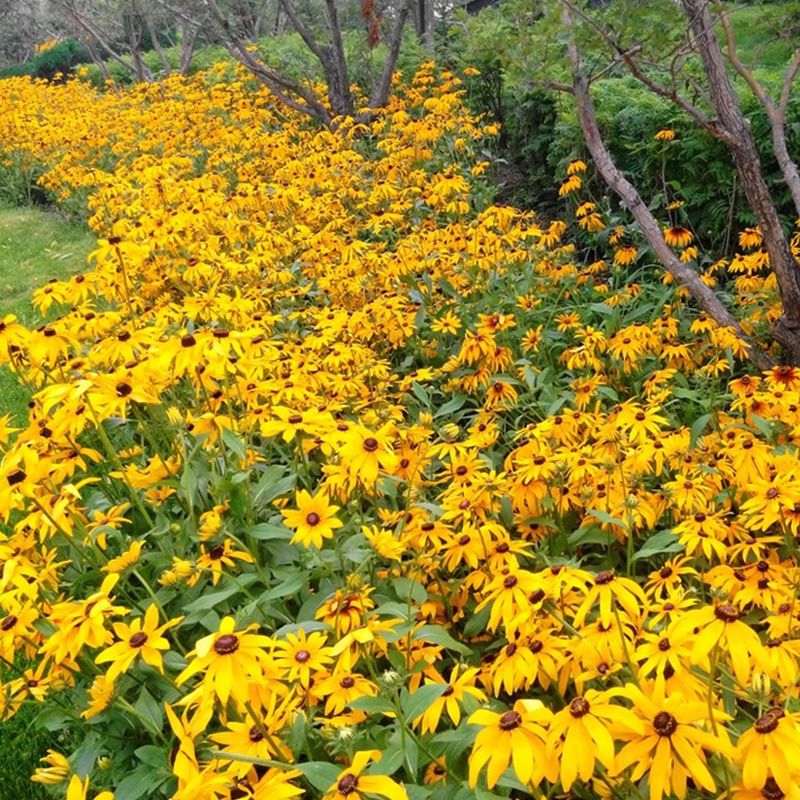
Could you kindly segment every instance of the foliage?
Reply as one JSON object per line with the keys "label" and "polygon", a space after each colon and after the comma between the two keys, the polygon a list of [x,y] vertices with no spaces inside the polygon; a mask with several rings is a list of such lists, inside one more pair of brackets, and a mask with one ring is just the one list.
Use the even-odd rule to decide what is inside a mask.
{"label": "foliage", "polygon": [[[497,153],[520,168],[519,187],[512,196],[516,202],[550,215],[554,199],[543,191],[570,160],[586,155],[573,104],[541,86],[552,80],[566,81],[559,44],[557,18],[545,15],[546,5],[510,0],[467,21],[466,32],[457,38],[460,46],[452,48],[458,67],[477,66],[482,75],[471,80],[470,99],[474,110],[504,123],[505,133]],[[729,248],[734,230],[754,222],[737,182],[728,150],[668,102],[656,96],[619,68],[596,83],[593,89],[601,127],[615,160],[649,202],[662,207],[674,201],[684,202],[687,219],[713,250]],[[790,51],[782,40],[772,43],[773,29],[785,28],[797,4],[789,3],[738,9],[732,15],[742,59],[748,64],[755,59],[758,75],[777,95]],[[682,34],[682,19],[672,2],[642,3],[632,0],[626,5],[611,3],[605,13],[621,39],[640,42],[656,50],[655,60]],[[772,153],[771,133],[765,112],[745,85],[738,89],[780,211],[791,224],[793,205]],[[583,47],[591,64],[600,69],[609,58],[601,44],[583,29]],[[793,121],[800,119],[800,101],[794,96],[789,109],[789,152],[800,153],[800,128]],[[653,138],[656,132],[669,127],[679,130],[678,142],[670,146],[665,170],[665,146]],[[607,193],[606,187],[599,182],[592,187],[597,196]]]}
{"label": "foliage", "polygon": [[37,53],[31,62],[24,64],[16,65],[0,70],[0,78],[27,75],[52,80],[58,76],[68,76],[72,74],[77,66],[91,61],[91,57],[85,47],[80,43],[70,39],[65,39],[42,51]]}
{"label": "foliage", "polygon": [[[5,265],[0,275],[0,319],[11,313],[32,328],[44,321],[33,309],[30,300],[32,291],[46,281],[66,278],[83,267],[94,240],[84,226],[67,219],[65,215],[33,208],[0,208],[0,264]],[[7,367],[0,367],[0,393],[3,414],[11,412],[14,425],[25,423],[28,411],[29,393]]]}
{"label": "foliage", "polygon": [[[9,314],[0,323],[0,357],[34,393],[26,426],[1,425],[0,653],[6,666],[3,717],[37,708],[39,724],[63,738],[34,777],[70,800],[286,798],[455,800],[529,795],[632,798],[790,796],[798,780],[800,643],[796,542],[800,527],[800,371],[778,367],[761,376],[744,373],[745,344],[691,307],[653,264],[620,211],[589,195],[591,169],[581,161],[567,164],[559,190],[576,231],[491,202],[482,152],[497,129],[468,112],[462,79],[427,63],[371,123],[320,131],[288,113],[246,75],[225,64],[204,74],[104,93],[79,80],[58,85],[18,78],[0,83],[0,110],[24,106],[26,113],[0,114],[0,143],[7,169],[38,170],[38,182],[58,203],[82,203],[98,242],[85,273],[43,285],[33,296],[48,323],[31,329]],[[757,230],[742,231],[736,258],[722,262],[676,220],[664,219],[665,235],[711,284],[720,284],[747,329],[759,333],[780,306]]]}

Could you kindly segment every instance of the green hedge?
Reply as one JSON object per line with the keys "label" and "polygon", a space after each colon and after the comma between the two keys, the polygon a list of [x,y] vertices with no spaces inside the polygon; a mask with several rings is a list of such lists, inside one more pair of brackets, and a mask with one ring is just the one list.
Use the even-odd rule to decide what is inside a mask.
{"label": "green hedge", "polygon": [[90,62],[91,57],[87,49],[81,44],[73,40],[67,39],[38,54],[32,61],[0,70],[0,78],[28,75],[34,77],[52,80],[58,75],[66,76],[72,74],[76,66]]}

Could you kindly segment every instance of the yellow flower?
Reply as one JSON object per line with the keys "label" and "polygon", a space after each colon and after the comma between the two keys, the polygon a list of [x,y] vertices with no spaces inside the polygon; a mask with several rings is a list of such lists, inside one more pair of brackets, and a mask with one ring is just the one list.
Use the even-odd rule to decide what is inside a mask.
{"label": "yellow flower", "polygon": [[[709,733],[699,724],[708,722],[709,708],[706,702],[687,701],[682,695],[677,693],[665,698],[662,691],[655,690],[649,695],[630,684],[625,687],[626,694],[634,703],[634,712],[644,723],[644,730],[637,733],[620,731],[618,737],[628,742],[617,755],[612,774],[617,775],[630,769],[630,779],[636,783],[644,774],[648,776],[650,800],[661,800],[662,796],[673,794],[682,799],[686,796],[688,777],[708,792],[715,792],[716,785],[706,761],[706,751],[730,758],[733,754],[733,750],[723,730],[717,725],[718,733]],[[727,715],[713,709],[715,720],[724,721]]]}
{"label": "yellow flower", "polygon": [[45,767],[38,767],[31,779],[32,781],[48,785],[54,785],[66,780],[70,772],[70,765],[68,759],[64,756],[56,751],[48,749],[47,754],[39,760],[48,765]]}
{"label": "yellow flower", "polygon": [[312,496],[306,490],[299,490],[296,495],[297,509],[282,510],[285,525],[295,531],[294,535],[291,539],[292,543],[299,543],[307,547],[311,546],[321,549],[325,539],[333,538],[334,531],[344,524],[336,516],[336,512],[340,510],[338,506],[331,505],[327,497],[322,494]]}
{"label": "yellow flower", "polygon": [[327,637],[324,633],[314,632],[308,635],[301,629],[296,634],[288,633],[285,640],[279,640],[275,642],[275,651],[274,656],[275,662],[287,680],[300,682],[302,686],[306,687],[310,685],[312,672],[316,672],[325,668],[333,659],[331,648],[324,645]]}
{"label": "yellow flower", "polygon": [[159,627],[158,622],[159,612],[155,604],[150,604],[143,617],[135,619],[130,625],[120,622],[113,623],[112,627],[119,641],[101,652],[95,660],[99,664],[112,662],[106,673],[108,681],[113,682],[121,674],[126,672],[138,656],[146,663],[163,673],[163,657],[161,651],[169,650],[169,643],[162,635],[164,631],[179,624],[184,617],[172,619]]}
{"label": "yellow flower", "polygon": [[387,776],[374,774],[364,774],[365,768],[372,762],[380,760],[381,756],[380,750],[356,751],[349,767],[341,772],[334,783],[330,786],[323,796],[323,800],[360,800],[367,795],[377,795],[394,800],[408,800],[407,790]]}
{"label": "yellow flower", "polygon": [[475,679],[479,671],[477,668],[467,668],[462,671],[460,666],[456,664],[453,668],[447,681],[437,673],[436,677],[424,685],[442,684],[446,687],[441,695],[432,701],[425,712],[411,722],[415,726],[419,726],[422,733],[433,733],[437,728],[442,715],[445,710],[453,724],[457,726],[461,718],[461,703],[467,695],[480,702],[486,702],[486,696],[484,692],[475,686]]}
{"label": "yellow flower", "polygon": [[577,778],[584,782],[589,781],[594,773],[596,760],[607,769],[612,769],[615,755],[613,734],[621,729],[640,734],[644,733],[644,725],[631,711],[623,706],[610,703],[610,699],[621,694],[621,690],[608,690],[604,692],[588,690],[584,695],[573,699],[567,707],[556,713],[550,726],[548,745],[550,753],[560,752],[560,781],[564,790],[568,792]]}
{"label": "yellow flower", "polygon": [[[66,800],[89,800],[88,794],[89,784],[89,779],[88,775],[83,781],[76,775],[72,775],[67,789]],[[108,791],[104,791],[94,796],[94,800],[114,800],[114,794]]]}
{"label": "yellow flower", "polygon": [[469,723],[482,727],[475,740],[469,760],[469,786],[476,787],[481,769],[487,765],[486,779],[489,790],[495,786],[503,773],[513,761],[514,773],[522,783],[537,785],[545,778],[553,782],[558,772],[558,760],[547,752],[546,744],[547,732],[545,726],[552,720],[552,714],[539,700],[517,700],[511,710],[501,713],[481,709],[469,716]]}
{"label": "yellow flower", "polygon": [[688,230],[681,226],[676,225],[665,229],[663,233],[666,243],[672,247],[676,247],[683,248],[691,244],[694,235]]}
{"label": "yellow flower", "polygon": [[205,690],[217,696],[224,705],[231,696],[242,704],[248,700],[249,684],[261,678],[268,663],[268,648],[272,648],[273,640],[268,637],[249,632],[259,626],[253,625],[237,633],[234,619],[228,615],[221,620],[218,633],[213,633],[197,641],[195,649],[188,654],[189,664],[178,676],[176,683],[180,686],[197,673],[203,673],[202,684]]}
{"label": "yellow flower", "polygon": [[769,779],[773,779],[784,793],[788,793],[798,784],[800,776],[800,731],[797,726],[797,720],[792,716],[786,715],[782,708],[774,707],[757,719],[753,726],[742,734],[737,745],[738,756],[742,764],[742,782],[746,789],[761,789]]}

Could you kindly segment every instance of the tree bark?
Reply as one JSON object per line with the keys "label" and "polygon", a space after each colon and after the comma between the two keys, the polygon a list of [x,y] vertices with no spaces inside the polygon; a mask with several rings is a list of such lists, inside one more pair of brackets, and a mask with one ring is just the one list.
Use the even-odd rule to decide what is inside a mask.
{"label": "tree bark", "polygon": [[392,80],[399,56],[403,33],[411,8],[411,0],[403,0],[389,38],[389,49],[381,76],[370,97],[370,108],[379,108],[385,106],[388,101],[391,92]]}
{"label": "tree bark", "polygon": [[741,60],[738,54],[733,29],[726,10],[722,9],[719,16],[726,38],[726,56],[737,73],[749,86],[767,114],[770,123],[773,151],[784,179],[791,193],[796,213],[800,218],[800,173],[796,164],[789,154],[786,136],[786,118],[791,89],[800,68],[800,49],[795,52],[785,74],[780,97],[777,105],[764,86]]}
{"label": "tree bark", "polygon": [[703,282],[698,274],[688,265],[682,262],[665,241],[661,228],[636,189],[617,167],[603,139],[598,125],[593,101],[589,89],[589,82],[584,72],[582,60],[574,34],[573,20],[568,4],[562,2],[562,21],[569,37],[567,47],[573,74],[573,93],[580,123],[588,149],[599,172],[607,184],[620,198],[631,213],[649,244],[664,267],[680,285],[686,287],[699,306],[719,325],[732,328],[749,345],[749,358],[762,370],[772,365],[772,359],[746,335],[739,324],[714,291]]}
{"label": "tree bark", "polygon": [[722,126],[732,137],[729,147],[751,209],[755,216],[778,283],[783,307],[783,313],[778,325],[787,357],[794,363],[800,363],[800,274],[763,173],[759,155],[747,121],[741,109],[725,65],[725,60],[714,30],[714,19],[710,11],[708,0],[681,0],[708,80],[709,98]]}

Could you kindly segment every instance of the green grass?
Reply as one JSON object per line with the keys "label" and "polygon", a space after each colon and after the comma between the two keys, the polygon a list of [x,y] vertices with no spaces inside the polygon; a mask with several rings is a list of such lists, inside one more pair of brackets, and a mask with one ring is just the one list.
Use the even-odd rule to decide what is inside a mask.
{"label": "green grass", "polygon": [[[94,239],[87,229],[57,213],[36,208],[14,208],[0,207],[0,318],[12,313],[27,326],[35,326],[43,321],[31,304],[32,292],[52,278],[64,278],[84,268],[87,256],[94,244]],[[11,411],[18,425],[26,419],[29,395],[5,366],[0,371],[0,417]]]}
{"label": "green grass", "polygon": [[[63,278],[84,268],[87,255],[93,247],[94,239],[86,229],[55,212],[34,208],[0,208],[0,318],[12,313],[28,326],[39,324],[42,320],[31,304],[32,291],[52,278]],[[30,782],[30,777],[49,747],[58,747],[54,736],[35,726],[36,708],[28,705],[9,721],[0,723],[0,800],[43,800],[49,796],[41,786]],[[28,394],[8,369],[4,367],[0,369],[0,417],[11,411],[17,424],[23,424],[27,416]]]}

